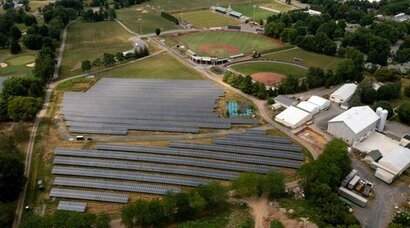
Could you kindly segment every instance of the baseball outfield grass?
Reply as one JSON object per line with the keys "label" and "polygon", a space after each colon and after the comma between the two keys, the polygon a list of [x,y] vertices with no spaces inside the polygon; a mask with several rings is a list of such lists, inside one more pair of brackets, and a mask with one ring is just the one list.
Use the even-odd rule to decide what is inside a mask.
{"label": "baseball outfield grass", "polygon": [[201,10],[199,11],[194,11],[179,13],[174,14],[175,17],[183,19],[183,20],[188,22],[194,26],[194,27],[202,29],[203,28],[215,27],[222,26],[232,25],[236,25],[242,23],[238,20],[236,20],[231,17],[217,13],[212,12],[209,10]]}
{"label": "baseball outfield grass", "polygon": [[307,70],[302,68],[291,65],[279,63],[267,62],[249,62],[245,63],[233,65],[230,67],[243,74],[247,75],[251,75],[255,73],[262,72],[272,72],[281,74],[285,75],[289,75],[302,76],[306,75],[307,71]]}
{"label": "baseball outfield grass", "polygon": [[205,32],[192,33],[183,35],[176,37],[180,43],[188,46],[192,50],[199,55],[213,56],[220,57],[225,57],[236,54],[240,53],[249,54],[255,50],[261,51],[278,47],[278,44],[274,42],[274,40],[266,36],[257,34],[240,32],[216,31],[209,31]]}

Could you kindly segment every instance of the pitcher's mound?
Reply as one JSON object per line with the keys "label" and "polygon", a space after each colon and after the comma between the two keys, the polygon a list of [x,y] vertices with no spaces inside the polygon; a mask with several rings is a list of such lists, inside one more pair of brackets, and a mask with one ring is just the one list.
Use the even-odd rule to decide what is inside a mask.
{"label": "pitcher's mound", "polygon": [[258,81],[264,84],[264,85],[268,85],[268,86],[276,84],[282,81],[285,76],[281,74],[269,72],[259,72],[252,75],[251,76],[252,79],[256,81]]}

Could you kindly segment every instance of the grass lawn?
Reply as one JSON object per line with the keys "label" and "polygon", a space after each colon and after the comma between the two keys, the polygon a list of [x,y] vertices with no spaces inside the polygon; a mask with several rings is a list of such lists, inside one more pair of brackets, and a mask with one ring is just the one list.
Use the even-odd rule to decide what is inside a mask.
{"label": "grass lawn", "polygon": [[[142,30],[142,34],[154,33],[156,28],[160,28],[162,31],[176,29],[180,27],[169,21],[160,16],[160,12],[153,11],[153,10],[147,7],[144,7],[140,5],[137,5],[133,8],[125,8],[120,10],[116,10],[117,18],[119,20],[127,27],[134,32],[140,34]],[[141,18],[140,20],[137,18]]]}
{"label": "grass lawn", "polygon": [[[266,20],[267,18],[268,17],[276,13],[266,10],[259,8],[257,5],[253,4],[248,4],[244,5],[237,5],[232,7],[233,9],[234,10],[243,14],[248,17],[253,18],[258,21],[261,20]],[[252,7],[255,6],[257,7]]]}
{"label": "grass lawn", "polygon": [[199,28],[224,26],[229,25],[236,25],[242,23],[238,20],[236,20],[226,15],[222,15],[217,13],[214,13],[209,10],[199,10],[201,11],[196,11],[186,12],[174,14],[174,16],[178,18],[182,18],[185,21],[187,21],[195,27]]}
{"label": "grass lawn", "polygon": [[[230,32],[224,31],[210,31],[206,32],[192,33],[176,37],[180,42],[186,45],[195,52],[200,55],[214,55],[220,57],[225,57],[234,54],[242,53],[246,54],[250,54],[254,50],[258,50],[260,51],[270,49],[277,47],[271,38],[261,35],[249,33]],[[214,48],[204,49],[206,45],[213,45],[216,47]],[[224,44],[227,48],[222,48]],[[221,46],[216,46],[214,45],[223,45]]]}
{"label": "grass lawn", "polygon": [[[149,1],[144,4],[149,5],[155,8],[156,10],[161,11],[165,10],[166,11],[179,11],[177,12],[189,11],[197,9],[203,9],[208,8],[213,5],[217,5],[226,7],[229,5],[233,6],[239,4],[249,4],[250,0],[179,0],[175,1],[167,0],[157,0],[153,1]],[[273,0],[252,0],[252,3],[267,3]]]}
{"label": "grass lawn", "polygon": [[269,0],[271,1],[267,1],[267,3],[259,4],[262,6],[267,7],[272,9],[277,10],[281,12],[286,12],[292,10],[298,9],[297,7],[289,5],[286,4],[275,0]]}
{"label": "grass lawn", "polygon": [[3,68],[0,68],[0,76],[17,76],[15,77],[31,76],[33,68],[31,67],[27,67],[26,64],[29,63],[34,62],[36,52],[34,51],[24,50],[24,48],[20,55],[12,55],[10,54],[8,49],[4,49],[0,51],[1,60],[0,62],[4,62],[8,64],[8,66]]}
{"label": "grass lawn", "polygon": [[6,64],[7,63],[10,65],[23,65],[34,62],[35,60],[35,56],[33,55],[18,55],[20,56],[13,57],[6,60]]}
{"label": "grass lawn", "polygon": [[204,79],[201,74],[194,70],[185,66],[177,60],[165,53],[162,53],[131,64],[97,74],[97,76],[106,77],[136,78],[147,78],[154,79],[158,78],[163,79]]}
{"label": "grass lawn", "polygon": [[246,63],[234,65],[231,66],[233,69],[246,75],[251,75],[258,72],[273,72],[285,75],[294,75],[299,76],[306,75],[307,71],[307,70],[297,67],[290,65],[278,63],[266,62],[252,62],[250,63]]}
{"label": "grass lawn", "polygon": [[313,52],[309,52],[299,48],[290,50],[278,53],[273,53],[265,55],[263,55],[263,58],[269,58],[288,61],[294,61],[294,57],[301,58],[302,60],[302,64],[309,66],[315,67],[319,67],[325,69],[330,69],[334,71],[336,70],[338,64],[344,61],[344,59],[342,58],[324,55],[322,54],[318,54]]}
{"label": "grass lawn", "polygon": [[114,54],[118,52],[122,52],[132,48],[132,44],[128,39],[133,36],[130,34],[117,23],[114,21],[108,21],[89,23],[85,23],[80,21],[76,21],[69,27],[67,37],[66,45],[62,61],[61,70],[60,72],[61,78],[65,78],[82,73],[81,68],[81,62],[85,60],[90,60],[91,62],[96,58],[102,58],[103,53],[110,53]]}

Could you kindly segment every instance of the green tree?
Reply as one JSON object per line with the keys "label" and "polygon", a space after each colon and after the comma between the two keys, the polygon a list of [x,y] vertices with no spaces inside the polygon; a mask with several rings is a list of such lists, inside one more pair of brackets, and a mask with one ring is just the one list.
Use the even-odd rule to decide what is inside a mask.
{"label": "green tree", "polygon": [[160,28],[156,28],[155,31],[155,33],[158,37],[160,35],[161,31],[161,29]]}
{"label": "green tree", "polygon": [[6,47],[8,43],[8,37],[2,33],[0,33],[0,48],[6,48]]}
{"label": "green tree", "polygon": [[12,54],[16,54],[20,53],[22,49],[21,48],[20,43],[19,45],[18,41],[14,40],[12,40],[10,46],[10,53]]}
{"label": "green tree", "polygon": [[24,186],[26,179],[24,175],[24,165],[22,161],[18,158],[4,153],[0,153],[0,202],[7,202],[14,201],[19,195]]}
{"label": "green tree", "polygon": [[14,203],[4,203],[0,202],[0,212],[1,210],[0,217],[0,227],[12,227],[13,219],[15,215],[15,208]]}
{"label": "green tree", "polygon": [[15,121],[19,121],[21,120],[28,121],[33,120],[36,116],[37,112],[41,109],[42,103],[42,102],[41,98],[26,97],[16,96],[17,97],[12,97],[8,102],[8,116]]}
{"label": "green tree", "polygon": [[406,86],[404,90],[404,94],[405,96],[410,98],[410,85],[409,85],[407,86]]}
{"label": "green tree", "polygon": [[14,41],[18,41],[22,36],[22,34],[20,30],[17,26],[13,25],[10,29],[10,38]]}
{"label": "green tree", "polygon": [[390,82],[399,80],[401,76],[400,77],[400,72],[399,72],[395,70],[391,70],[383,67],[377,70],[374,75],[377,80],[381,82]]}
{"label": "green tree", "polygon": [[102,62],[104,66],[109,66],[114,64],[115,62],[115,56],[112,54],[108,53],[104,53],[103,56]]}
{"label": "green tree", "polygon": [[121,62],[123,62],[125,59],[124,54],[121,52],[117,52],[115,55],[115,57],[116,61]]}
{"label": "green tree", "polygon": [[84,60],[86,61],[82,61],[81,68],[83,71],[87,71],[91,69],[92,65],[91,67],[91,62],[88,60]]}
{"label": "green tree", "polygon": [[109,215],[105,213],[98,215],[95,220],[95,227],[98,228],[109,228],[110,226],[110,221],[111,219]]}
{"label": "green tree", "polygon": [[275,219],[271,221],[270,224],[270,228],[285,228],[283,224],[282,224],[280,220],[276,219]]}
{"label": "green tree", "polygon": [[361,97],[361,102],[365,104],[372,104],[376,101],[377,97],[377,91],[375,90],[371,87],[370,87],[363,88],[363,89]]}
{"label": "green tree", "polygon": [[284,177],[282,173],[271,171],[271,172],[267,174],[263,177],[262,188],[263,192],[268,194],[268,198],[273,199],[278,198],[283,196],[285,192],[285,188]]}
{"label": "green tree", "polygon": [[390,100],[392,97],[393,89],[390,85],[386,84],[381,86],[380,86],[378,90],[377,91],[377,99],[380,100]]}
{"label": "green tree", "polygon": [[410,102],[403,102],[399,107],[397,111],[398,112],[398,116],[401,121],[409,125],[410,125]]}
{"label": "green tree", "polygon": [[236,179],[232,182],[232,187],[235,191],[236,195],[240,197],[259,196],[262,192],[262,178],[259,174],[252,172],[244,172]]}

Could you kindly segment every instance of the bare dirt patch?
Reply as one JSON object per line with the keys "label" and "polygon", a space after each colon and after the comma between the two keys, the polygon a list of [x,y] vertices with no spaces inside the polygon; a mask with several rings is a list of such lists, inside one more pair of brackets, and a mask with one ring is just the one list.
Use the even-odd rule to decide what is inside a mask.
{"label": "bare dirt patch", "polygon": [[325,148],[324,147],[327,142],[326,138],[320,133],[309,127],[307,127],[305,128],[299,132],[297,134],[298,137],[311,144],[312,146],[317,148],[321,150]]}
{"label": "bare dirt patch", "polygon": [[284,46],[282,42],[280,40],[273,38],[271,38],[272,42],[275,44],[276,48],[279,48]]}
{"label": "bare dirt patch", "polygon": [[269,85],[274,85],[282,81],[285,77],[284,75],[276,73],[268,72],[257,72],[259,73],[252,74],[251,77],[252,79],[260,82],[266,85],[271,86]]}
{"label": "bare dirt patch", "polygon": [[273,204],[268,202],[267,198],[263,197],[257,198],[253,197],[246,200],[246,201],[251,209],[251,213],[254,219],[255,223],[255,228],[266,228],[270,227],[270,221],[276,219],[280,220],[284,227],[298,227],[313,228],[317,228],[317,225],[309,221],[300,221],[296,219],[292,219],[288,218],[284,210],[277,208]]}
{"label": "bare dirt patch", "polygon": [[199,51],[202,52],[209,54],[211,56],[217,56],[218,54],[220,55],[221,53],[236,54],[240,53],[240,49],[234,46],[230,45],[211,44],[206,44],[208,45],[203,45],[198,48]]}
{"label": "bare dirt patch", "polygon": [[32,67],[31,68],[35,66],[35,62],[33,62],[25,65],[28,67]]}

